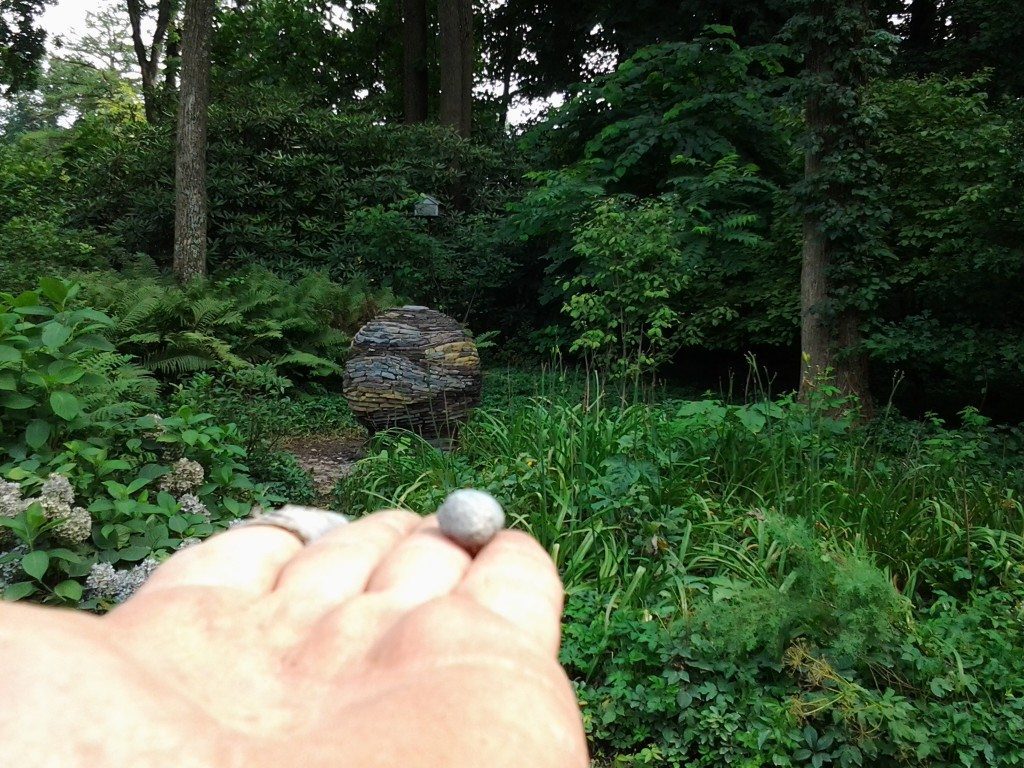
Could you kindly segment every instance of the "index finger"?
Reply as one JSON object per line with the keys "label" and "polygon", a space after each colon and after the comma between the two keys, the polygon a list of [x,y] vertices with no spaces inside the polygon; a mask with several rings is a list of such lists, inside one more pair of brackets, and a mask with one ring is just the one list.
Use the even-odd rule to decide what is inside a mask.
{"label": "index finger", "polygon": [[513,624],[548,653],[557,654],[560,642],[560,627],[564,596],[563,586],[552,559],[536,540],[523,532],[507,530],[501,532],[477,554],[454,594],[466,596]]}

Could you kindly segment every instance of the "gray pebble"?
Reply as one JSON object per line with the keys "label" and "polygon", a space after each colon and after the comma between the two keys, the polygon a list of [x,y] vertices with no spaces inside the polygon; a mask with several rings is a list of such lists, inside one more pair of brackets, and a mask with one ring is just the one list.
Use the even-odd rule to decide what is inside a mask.
{"label": "gray pebble", "polygon": [[489,493],[472,489],[463,489],[451,493],[438,509],[437,516],[441,531],[449,538],[474,554],[490,542],[504,526],[504,513],[500,504]]}

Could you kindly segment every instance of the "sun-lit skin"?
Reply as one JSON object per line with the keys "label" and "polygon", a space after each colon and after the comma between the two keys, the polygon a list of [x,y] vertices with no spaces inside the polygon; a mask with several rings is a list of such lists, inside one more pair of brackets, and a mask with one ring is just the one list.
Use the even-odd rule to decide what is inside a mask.
{"label": "sun-lit skin", "polygon": [[10,604],[0,608],[0,694],[6,706],[0,729],[5,764],[24,766],[273,767],[366,766],[519,766],[571,768],[588,765],[580,713],[570,684],[557,660],[563,587],[543,548],[525,534],[505,530],[474,558],[440,534],[435,519],[387,510],[342,527],[304,548],[293,534],[266,525],[233,530],[173,556],[131,600],[104,617]]}

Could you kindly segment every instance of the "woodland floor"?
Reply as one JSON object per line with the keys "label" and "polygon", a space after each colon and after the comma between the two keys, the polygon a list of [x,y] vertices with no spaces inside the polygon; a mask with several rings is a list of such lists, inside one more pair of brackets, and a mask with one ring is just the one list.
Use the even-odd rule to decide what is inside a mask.
{"label": "woodland floor", "polygon": [[324,436],[326,437],[302,437],[291,439],[285,443],[284,449],[294,454],[302,468],[312,476],[316,497],[316,504],[329,505],[333,490],[339,479],[348,475],[356,461],[365,455],[365,439],[357,437]]}

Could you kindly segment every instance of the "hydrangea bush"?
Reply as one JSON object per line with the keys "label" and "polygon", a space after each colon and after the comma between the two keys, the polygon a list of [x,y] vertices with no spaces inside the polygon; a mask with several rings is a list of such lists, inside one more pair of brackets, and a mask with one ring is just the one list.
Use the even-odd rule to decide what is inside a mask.
{"label": "hydrangea bush", "polygon": [[0,294],[0,543],[0,588],[7,600],[29,599],[101,610],[127,598],[170,552],[210,535],[250,512],[255,502],[264,498],[264,491],[249,479],[240,435],[234,425],[218,426],[210,416],[183,405],[169,415],[149,412],[157,403],[146,374],[127,357],[112,351],[102,335],[110,320],[92,309],[66,309],[76,289],[58,281],[46,281],[43,290],[16,296]]}

